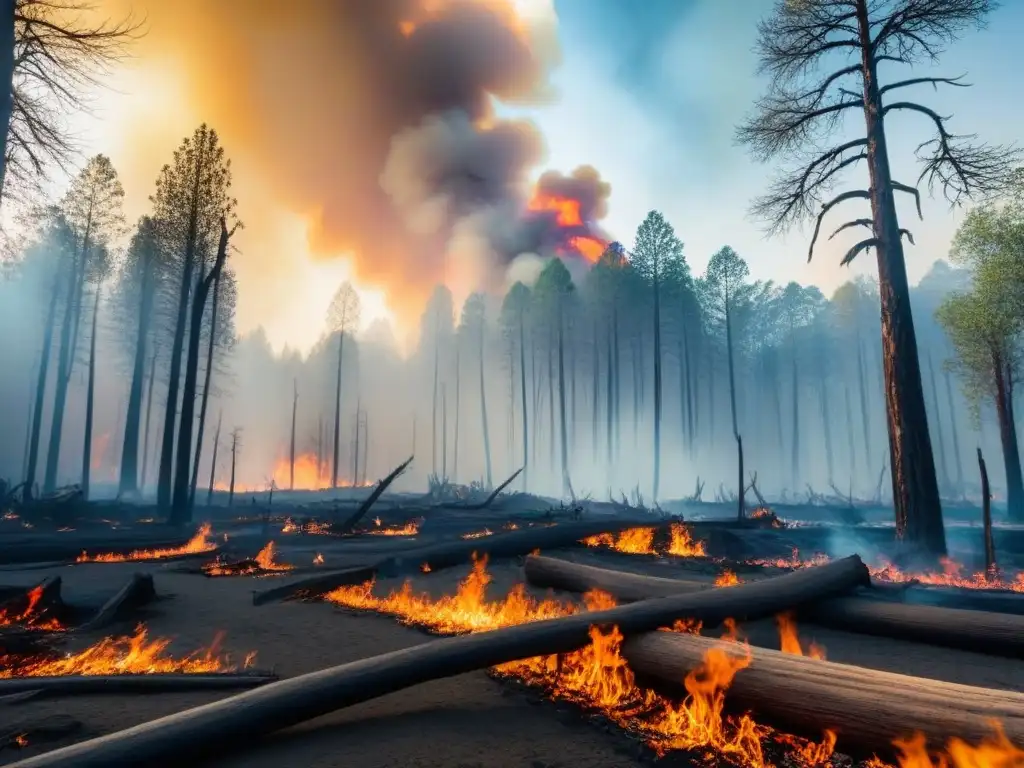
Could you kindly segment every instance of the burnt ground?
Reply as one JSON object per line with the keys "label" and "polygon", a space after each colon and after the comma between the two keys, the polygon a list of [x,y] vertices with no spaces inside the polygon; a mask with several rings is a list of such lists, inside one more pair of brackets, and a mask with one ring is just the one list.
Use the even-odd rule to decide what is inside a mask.
{"label": "burnt ground", "polygon": [[[616,728],[602,727],[573,707],[554,705],[479,672],[417,686],[295,727],[251,747],[198,765],[256,768],[361,766],[365,768],[468,768],[478,766],[549,768],[589,765],[611,768],[648,764],[653,756]],[[153,573],[158,593],[169,598],[154,604],[145,617],[152,637],[174,637],[173,651],[182,655],[209,644],[217,631],[227,632],[223,648],[238,658],[257,650],[256,666],[289,677],[429,641],[431,637],[378,615],[359,615],[322,603],[282,603],[253,607],[250,593],[280,582],[280,578],[209,578],[180,572],[181,564],[114,563],[19,569],[7,565],[0,575],[2,585],[32,586],[51,573],[62,575],[64,600],[82,608],[98,606],[136,572]],[[824,646],[830,660],[959,683],[1024,691],[1024,662],[803,626],[800,639]],[[83,696],[36,700],[0,707],[0,724],[9,718],[61,713],[81,721],[85,729],[72,738],[0,752],[0,764],[9,764],[32,754],[118,730],[229,695],[220,693]],[[377,537],[367,541],[339,541],[323,535],[277,536],[281,559],[303,567],[320,551],[329,566],[356,565],[374,560],[381,552],[403,546],[403,540]],[[663,575],[687,563],[573,549],[572,557],[612,567]],[[415,587],[436,595],[452,594],[468,567],[415,577]],[[518,564],[506,561],[490,565],[492,597],[501,597],[520,577]],[[742,626],[752,644],[778,648],[778,636],[772,621]],[[255,552],[264,540],[262,526],[232,532],[233,545]],[[686,568],[686,578],[713,578],[716,566]],[[401,583],[382,579],[377,588],[381,594]],[[132,624],[123,624],[112,631],[128,634]],[[79,642],[93,642],[108,630]],[[469,530],[479,521],[465,521]],[[677,759],[666,764],[687,764]]]}

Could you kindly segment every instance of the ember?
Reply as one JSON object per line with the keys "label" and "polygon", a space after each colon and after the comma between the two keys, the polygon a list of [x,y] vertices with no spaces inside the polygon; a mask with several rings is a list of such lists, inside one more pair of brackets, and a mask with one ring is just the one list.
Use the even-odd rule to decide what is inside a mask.
{"label": "ember", "polygon": [[210,523],[204,523],[197,532],[185,545],[175,548],[148,550],[136,550],[126,554],[110,553],[91,555],[84,551],[76,560],[77,563],[92,562],[119,562],[162,559],[192,554],[197,554],[215,550],[217,545],[210,540],[211,528]]}
{"label": "ember", "polygon": [[269,573],[288,571],[295,567],[290,564],[280,563],[275,560],[275,547],[272,541],[266,544],[253,559],[234,563],[225,562],[218,559],[203,566],[203,572],[209,576],[234,576],[258,574],[263,575]]}
{"label": "ember", "polygon": [[30,629],[47,630],[55,631],[65,629],[56,618],[47,617],[45,608],[39,606],[44,594],[43,586],[36,586],[27,592],[27,605],[25,609],[13,614],[10,609],[0,609],[0,626],[22,625]]}
{"label": "ember", "polygon": [[885,563],[878,567],[870,568],[872,578],[891,583],[903,583],[913,580],[922,584],[957,587],[971,589],[1004,589],[1024,593],[1024,572],[1017,573],[1013,580],[1004,580],[996,574],[990,576],[982,571],[969,576],[964,573],[964,566],[947,558],[942,558],[942,572],[905,573],[893,564]]}
{"label": "ember", "polygon": [[316,553],[313,559],[313,565],[320,565],[324,563],[324,559],[322,553]]}
{"label": "ember", "polygon": [[290,517],[285,519],[281,532],[284,534],[293,533],[301,533],[317,535],[329,535],[331,532],[329,524],[316,521],[308,521],[301,523],[297,523]]}
{"label": "ember", "polygon": [[802,560],[798,549],[794,547],[790,558],[760,559],[754,559],[747,561],[747,564],[758,566],[791,569],[795,569],[825,564],[829,561],[829,557],[822,553],[817,553],[810,559]]}
{"label": "ember", "polygon": [[[220,654],[219,648],[222,637],[218,636],[210,647],[178,659],[165,653],[172,640],[163,638],[149,640],[145,626],[139,625],[131,637],[105,638],[83,651],[54,659],[41,657],[25,658],[13,656],[0,656],[0,679],[48,676],[177,673],[204,673],[234,671],[238,667],[232,666],[228,657]],[[250,653],[243,662],[243,667],[251,666],[256,654]]]}
{"label": "ember", "polygon": [[467,539],[473,539],[480,538],[492,535],[492,531],[486,528],[485,527],[482,531],[463,534],[460,538]]}
{"label": "ember", "polygon": [[365,532],[372,535],[393,536],[409,536],[416,535],[419,531],[421,520],[412,520],[399,527],[383,527],[380,517],[374,519],[374,528]]}

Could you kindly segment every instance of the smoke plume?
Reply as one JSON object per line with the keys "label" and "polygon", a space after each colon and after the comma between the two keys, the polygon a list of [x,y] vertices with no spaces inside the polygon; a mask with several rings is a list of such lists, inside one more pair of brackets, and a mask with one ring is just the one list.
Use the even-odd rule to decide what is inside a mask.
{"label": "smoke plume", "polygon": [[[535,11],[522,13],[523,0],[292,0],[288,4],[266,0],[108,0],[111,13],[127,3],[148,17],[148,35],[140,43],[139,56],[174,60],[184,80],[189,105],[222,134],[234,157],[264,180],[282,208],[307,217],[313,253],[321,256],[352,253],[358,283],[387,290],[398,317],[412,317],[437,281],[469,281],[468,289],[500,285],[507,265],[520,253],[572,253],[592,259],[604,237],[594,224],[605,214],[610,190],[593,168],[579,169],[570,176],[545,173],[536,192],[528,187],[531,173],[544,158],[544,142],[532,123],[495,118],[493,100],[515,105],[538,105],[555,97],[548,78],[559,57],[551,2],[534,1]],[[578,216],[571,220],[559,214],[565,198]]]}

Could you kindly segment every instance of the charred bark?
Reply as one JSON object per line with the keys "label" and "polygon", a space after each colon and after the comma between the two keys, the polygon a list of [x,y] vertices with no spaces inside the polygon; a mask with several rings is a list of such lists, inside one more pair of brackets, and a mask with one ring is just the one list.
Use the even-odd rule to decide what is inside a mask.
{"label": "charred bark", "polygon": [[96,366],[96,342],[98,311],[101,291],[99,286],[97,286],[94,300],[91,327],[90,348],[88,368],[88,379],[86,397],[86,408],[82,460],[81,486],[82,496],[87,501],[89,497],[92,454],[92,441],[94,417]]}
{"label": "charred bark", "polygon": [[216,333],[221,279],[222,273],[218,273],[213,283],[212,294],[212,303],[210,317],[210,333],[207,344],[206,368],[195,445],[195,455],[193,459],[192,472],[190,487],[190,505],[194,507],[200,461],[203,447],[206,418],[211,390],[211,384],[217,335]]}
{"label": "charred bark", "polygon": [[1007,487],[1007,509],[1010,519],[1015,522],[1024,521],[1024,480],[1022,474],[1013,407],[1013,388],[1012,371],[999,351],[993,351],[993,369],[996,395],[995,400]]}

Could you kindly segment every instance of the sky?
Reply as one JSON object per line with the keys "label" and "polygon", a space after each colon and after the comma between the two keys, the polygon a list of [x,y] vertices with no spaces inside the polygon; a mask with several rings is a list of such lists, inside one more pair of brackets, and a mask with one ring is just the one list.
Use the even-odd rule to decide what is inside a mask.
{"label": "sky", "polygon": [[[687,260],[698,274],[718,248],[728,243],[748,261],[752,278],[817,284],[827,294],[854,275],[875,273],[873,258],[861,256],[850,269],[838,266],[842,243],[823,244],[810,264],[805,260],[809,232],[797,230],[784,237],[765,239],[761,225],[746,215],[751,199],[764,189],[772,169],[755,164],[733,140],[734,130],[762,89],[753,49],[757,20],[771,8],[770,0],[552,0],[514,0],[521,10],[556,16],[561,58],[550,74],[551,97],[521,107],[498,106],[498,115],[531,120],[543,137],[544,156],[532,174],[553,168],[567,174],[579,165],[592,164],[612,187],[607,216],[600,223],[612,237],[630,245],[637,225],[651,208],[662,211],[683,239]],[[279,177],[261,172],[265,165],[244,138],[256,121],[287,120],[288,115],[246,114],[246,131],[230,121],[221,135],[234,164],[239,211],[247,226],[238,238],[239,332],[246,333],[262,326],[275,349],[308,350],[323,334],[325,310],[336,287],[351,278],[364,298],[363,326],[381,317],[408,318],[417,313],[404,303],[419,300],[391,289],[384,273],[353,261],[353,253],[317,238],[317,217],[324,215],[314,194],[283,194]],[[183,27],[158,0],[106,0],[107,13],[142,6],[149,32],[133,49],[133,58],[113,72],[104,91],[95,94],[92,114],[74,118],[87,155],[106,152],[121,172],[129,221],[146,211],[156,174],[180,140],[205,118],[219,129],[217,104],[205,98],[187,47],[179,44]],[[924,66],[914,74],[966,75],[972,89],[916,89],[912,95],[952,118],[950,128],[957,133],[980,133],[984,141],[1014,143],[1024,116],[1019,80],[1005,62],[1016,60],[1024,29],[1024,3],[1014,1],[993,13],[987,30],[967,35],[949,50],[933,74]],[[901,206],[901,223],[913,231],[917,245],[906,248],[911,282],[919,281],[936,259],[944,258],[960,216],[942,201],[925,198],[923,222]],[[895,178],[915,180],[913,148],[931,134],[921,115],[899,115],[887,125]],[[309,167],[316,172],[317,154],[331,155],[334,126],[324,125],[308,146]],[[264,46],[283,45],[241,14],[231,21]],[[231,82],[233,72],[199,74]],[[348,77],[352,73],[319,73],[308,77]],[[405,340],[412,330],[403,326],[396,335]],[[357,120],[359,115],[341,112],[345,120]],[[258,74],[271,82],[274,71]],[[275,88],[300,87],[275,82]]]}

